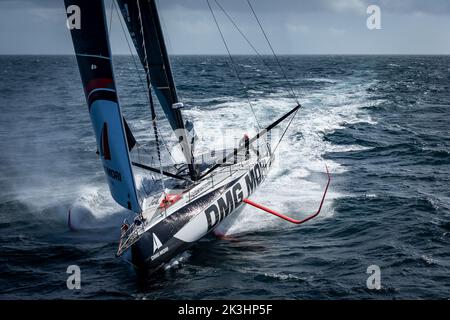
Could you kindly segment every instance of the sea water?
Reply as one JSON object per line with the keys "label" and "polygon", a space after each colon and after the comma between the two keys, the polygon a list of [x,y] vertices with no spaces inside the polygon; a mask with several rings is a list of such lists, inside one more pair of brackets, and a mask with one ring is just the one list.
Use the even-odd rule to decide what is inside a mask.
{"label": "sea water", "polygon": [[[245,89],[235,76],[226,56],[173,56],[171,60],[180,99],[185,103],[184,116],[194,123],[199,139],[198,152],[222,147],[224,132],[232,132],[226,138],[232,142],[267,125],[296,105],[289,88],[294,90],[302,106],[277,151],[277,161],[267,179],[253,196],[253,200],[296,218],[303,218],[317,209],[326,183],[325,164],[331,172],[332,182],[321,215],[303,225],[297,226],[247,206],[217,230],[223,237],[207,236],[162,273],[150,279],[138,278],[126,259],[115,257],[122,220],[134,217],[112,201],[99,159],[75,59],[71,56],[0,56],[0,299],[75,298],[114,298],[137,299],[181,298],[294,299],[379,298],[383,299],[430,298],[447,298],[450,287],[450,56],[280,56],[289,81],[285,81],[274,58],[264,57],[264,62],[253,56],[241,56],[234,59]],[[149,110],[143,84],[130,56],[116,56],[114,62],[120,105],[139,143],[152,145],[153,141]],[[81,273],[81,290],[69,290],[66,285],[69,265],[79,266]],[[381,290],[367,288],[368,268],[375,265],[381,269]],[[169,127],[158,108],[160,130],[170,146]],[[70,208],[75,232],[68,227],[67,215]],[[146,177],[137,171],[138,182]],[[257,122],[247,100],[252,104]]]}

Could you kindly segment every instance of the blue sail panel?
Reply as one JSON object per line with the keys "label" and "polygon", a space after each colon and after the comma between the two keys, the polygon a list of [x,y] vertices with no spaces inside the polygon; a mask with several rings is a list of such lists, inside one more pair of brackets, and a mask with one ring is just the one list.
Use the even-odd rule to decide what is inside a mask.
{"label": "blue sail panel", "polygon": [[109,186],[111,194],[115,201],[125,207],[136,212],[142,211],[135,191],[135,186],[128,151],[120,110],[118,103],[113,101],[100,99],[95,101],[91,104],[90,113],[91,120],[95,135],[100,155]]}
{"label": "blue sail panel", "polygon": [[81,13],[79,23],[74,23],[72,28],[70,29],[82,82],[99,153],[106,176],[111,194],[115,201],[124,207],[138,213],[142,212],[136,189],[129,153],[130,148],[134,145],[135,141],[121,113],[115,86],[107,28],[103,1],[77,0],[65,0],[68,19],[73,19],[72,14]]}

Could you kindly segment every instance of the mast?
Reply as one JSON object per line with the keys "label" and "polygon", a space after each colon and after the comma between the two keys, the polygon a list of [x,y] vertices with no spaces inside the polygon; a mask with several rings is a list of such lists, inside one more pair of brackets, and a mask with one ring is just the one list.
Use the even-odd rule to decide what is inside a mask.
{"label": "mast", "polygon": [[143,66],[146,72],[150,95],[150,86],[152,87],[171,126],[176,135],[186,161],[188,165],[191,178],[195,179],[197,175],[194,168],[193,161],[192,140],[189,133],[187,132],[180,108],[182,106],[179,102],[174,82],[170,64],[155,0],[117,0],[122,14]]}
{"label": "mast", "polygon": [[[96,139],[97,145],[112,197],[122,206],[137,213],[142,212],[136,189],[129,153],[130,148],[136,141],[127,136],[127,132],[131,133],[123,118],[118,101],[114,77],[103,1],[75,0],[65,0],[66,11],[68,16],[68,23],[70,30],[90,116]],[[79,18],[78,24],[70,25],[69,20]],[[78,17],[72,17],[78,13]]]}

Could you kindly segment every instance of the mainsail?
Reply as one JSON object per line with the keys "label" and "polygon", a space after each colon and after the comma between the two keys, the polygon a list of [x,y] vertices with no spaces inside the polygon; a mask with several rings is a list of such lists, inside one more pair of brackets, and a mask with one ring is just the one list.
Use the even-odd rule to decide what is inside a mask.
{"label": "mainsail", "polygon": [[149,89],[151,85],[170,124],[175,133],[190,171],[191,177],[195,177],[192,152],[193,144],[192,138],[187,130],[179,107],[182,106],[179,102],[172,74],[163,34],[157,10],[155,0],[144,0],[140,1],[132,0],[117,0],[123,17],[134,43],[137,52],[147,75]]}
{"label": "mainsail", "polygon": [[[99,152],[112,196],[118,203],[126,208],[138,213],[142,211],[138,198],[130,160],[129,151],[134,146],[135,140],[123,118],[118,102],[112,67],[111,56],[103,1],[77,0],[65,0],[68,17],[68,25],[70,29],[86,98]],[[69,19],[79,19],[79,23],[69,26]],[[72,17],[76,13],[79,17]]]}

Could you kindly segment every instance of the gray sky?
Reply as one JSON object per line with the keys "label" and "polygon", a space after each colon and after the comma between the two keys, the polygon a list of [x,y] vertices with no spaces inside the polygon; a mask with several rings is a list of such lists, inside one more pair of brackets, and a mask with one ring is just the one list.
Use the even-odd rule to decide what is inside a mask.
{"label": "gray sky", "polygon": [[[253,5],[261,20],[277,53],[284,54],[450,54],[450,0],[252,0]],[[71,54],[73,50],[69,33],[65,26],[65,13],[63,0],[0,0],[0,54]],[[164,30],[166,35],[169,52],[173,54],[226,54],[225,50],[205,0],[158,0]],[[245,0],[218,0],[262,53],[269,53],[268,48],[249,9]],[[214,0],[210,0],[214,7],[232,52],[236,54],[252,53],[250,48],[215,5]],[[122,54],[129,53],[116,13],[114,11],[111,38],[112,52]],[[381,30],[368,30],[366,23],[368,15],[366,11],[369,4],[379,5],[381,9]],[[110,16],[111,0],[105,0],[105,5]]]}

